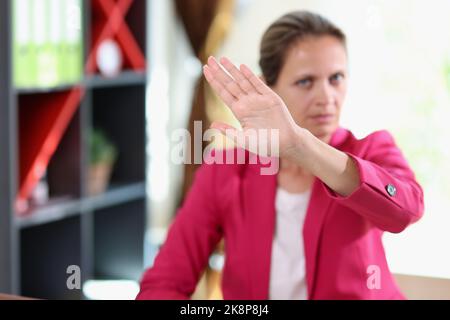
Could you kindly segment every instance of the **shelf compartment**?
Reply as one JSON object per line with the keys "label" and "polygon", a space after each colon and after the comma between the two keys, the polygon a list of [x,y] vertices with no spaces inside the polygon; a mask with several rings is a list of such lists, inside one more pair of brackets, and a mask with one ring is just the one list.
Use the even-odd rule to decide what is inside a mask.
{"label": "shelf compartment", "polygon": [[20,176],[19,191],[17,201],[26,201],[35,185],[40,180],[46,169],[51,158],[55,152],[67,128],[77,109],[83,94],[83,89],[75,87],[71,91],[46,94],[39,94],[23,95],[19,96],[19,133],[20,149],[19,153],[20,171]]}
{"label": "shelf compartment", "polygon": [[142,274],[144,263],[143,259],[144,247],[144,239],[146,215],[145,200],[138,200],[132,202],[99,210],[94,212],[94,277],[99,280],[108,279],[114,280],[121,279],[138,281]]}
{"label": "shelf compartment", "polygon": [[71,120],[58,145],[56,150],[50,160],[47,167],[47,180],[49,188],[49,194],[50,198],[59,198],[64,197],[79,198],[81,191],[81,181],[80,177],[81,171],[81,125],[80,112],[78,109]]}
{"label": "shelf compartment", "polygon": [[67,268],[72,265],[81,266],[81,248],[80,225],[80,215],[72,217],[49,224],[37,227],[33,227],[22,229],[20,234],[21,252],[21,295],[42,299],[60,299],[69,300],[82,299],[81,290],[69,290],[67,287],[67,280],[70,275],[67,272]]}
{"label": "shelf compartment", "polygon": [[121,185],[145,181],[145,149],[146,143],[145,120],[145,93],[146,87],[142,85],[131,86],[112,88],[105,88],[93,89],[92,94],[93,107],[92,114],[92,124],[94,128],[101,129],[114,144],[118,151],[117,159],[114,165],[110,183],[112,185]]}
{"label": "shelf compartment", "polygon": [[102,41],[112,38],[116,39],[120,47],[124,57],[124,67],[130,69],[143,71],[146,67],[145,56],[143,52],[145,47],[142,42],[145,37],[141,35],[143,31],[137,34],[140,41],[136,40],[136,36],[129,27],[127,17],[129,11],[137,12],[132,8],[138,6],[142,17],[139,21],[145,22],[145,4],[140,4],[145,1],[127,0],[92,0],[91,20],[92,22],[92,35],[91,49],[87,61],[86,70],[88,74],[95,74],[98,70],[96,60],[97,51]]}

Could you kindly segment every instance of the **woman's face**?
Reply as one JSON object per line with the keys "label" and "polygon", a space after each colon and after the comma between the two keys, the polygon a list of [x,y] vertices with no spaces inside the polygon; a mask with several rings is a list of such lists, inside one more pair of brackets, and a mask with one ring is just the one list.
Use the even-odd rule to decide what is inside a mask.
{"label": "woman's face", "polygon": [[294,44],[287,53],[284,64],[280,72],[277,82],[272,88],[285,102],[291,114],[298,125],[308,130],[327,144],[332,134],[339,125],[340,112],[347,90],[347,55],[343,44],[337,39],[331,36],[321,36],[319,37],[309,37],[301,40]]}

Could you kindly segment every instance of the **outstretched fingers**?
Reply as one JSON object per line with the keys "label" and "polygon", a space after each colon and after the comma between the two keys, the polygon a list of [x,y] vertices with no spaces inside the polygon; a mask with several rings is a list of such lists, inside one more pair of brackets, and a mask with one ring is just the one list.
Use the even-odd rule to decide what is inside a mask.
{"label": "outstretched fingers", "polygon": [[232,95],[222,83],[215,78],[209,66],[204,66],[203,71],[204,74],[206,79],[212,88],[220,98],[224,101],[227,106],[231,107],[237,100],[238,99]]}
{"label": "outstretched fingers", "polygon": [[271,89],[258,77],[245,65],[243,63],[240,67],[241,72],[245,77],[256,89],[258,93],[263,94],[267,94],[271,93]]}
{"label": "outstretched fingers", "polygon": [[238,101],[244,101],[242,99],[249,96],[251,94],[264,95],[269,96],[274,92],[265,84],[263,80],[258,77],[245,65],[241,65],[239,69],[229,60],[226,58],[222,58],[219,64],[214,57],[209,57],[207,65],[204,66],[204,74],[206,79],[216,93],[225,103],[229,107],[234,114],[235,112],[234,107]]}
{"label": "outstretched fingers", "polygon": [[240,87],[236,81],[236,80],[226,73],[216,60],[214,57],[209,57],[208,60],[208,64],[207,64],[212,75],[216,80],[222,84],[222,86],[226,88],[234,97],[239,99],[242,96],[246,94]]}
{"label": "outstretched fingers", "polygon": [[242,73],[228,58],[224,57],[220,58],[220,63],[224,66],[225,70],[231,74],[231,75],[235,80],[239,86],[245,93],[249,94],[257,91],[256,90],[256,89]]}

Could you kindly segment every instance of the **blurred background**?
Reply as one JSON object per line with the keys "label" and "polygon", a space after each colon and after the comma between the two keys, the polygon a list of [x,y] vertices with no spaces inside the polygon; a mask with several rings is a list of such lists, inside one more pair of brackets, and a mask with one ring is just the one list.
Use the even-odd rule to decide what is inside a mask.
{"label": "blurred background", "polygon": [[[245,63],[258,73],[259,40],[269,24],[287,11],[305,9],[322,14],[342,28],[347,35],[350,60],[350,84],[341,124],[360,138],[376,130],[387,129],[393,134],[425,191],[425,215],[421,221],[400,234],[385,234],[384,241],[389,264],[405,294],[412,299],[450,298],[450,147],[450,2],[446,0],[345,0],[341,1],[313,0],[1,0],[0,9],[0,293],[55,299],[134,299],[143,270],[151,266],[177,210],[190,186],[197,166],[172,162],[173,147],[181,142],[173,136],[180,128],[194,132],[194,120],[203,121],[203,131],[213,119],[237,125],[236,121],[201,78],[201,68],[209,55],[226,56],[236,63]],[[221,244],[213,254],[192,298],[199,299],[221,299],[220,272],[225,259]]]}

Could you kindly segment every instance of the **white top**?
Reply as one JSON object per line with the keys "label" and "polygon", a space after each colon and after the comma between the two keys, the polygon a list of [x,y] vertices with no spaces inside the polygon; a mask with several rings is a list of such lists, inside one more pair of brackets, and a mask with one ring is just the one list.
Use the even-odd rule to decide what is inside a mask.
{"label": "white top", "polygon": [[273,238],[272,249],[269,292],[269,299],[274,300],[304,300],[308,299],[307,290],[304,247],[303,238],[303,226],[310,197],[311,190],[304,193],[294,194],[288,192],[278,187],[277,191],[275,204],[276,210],[275,233]]}

